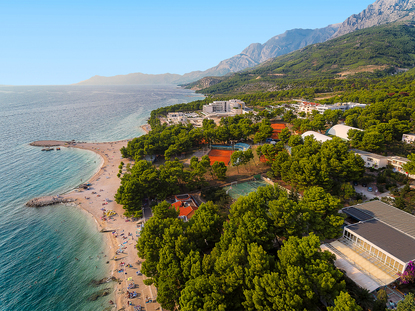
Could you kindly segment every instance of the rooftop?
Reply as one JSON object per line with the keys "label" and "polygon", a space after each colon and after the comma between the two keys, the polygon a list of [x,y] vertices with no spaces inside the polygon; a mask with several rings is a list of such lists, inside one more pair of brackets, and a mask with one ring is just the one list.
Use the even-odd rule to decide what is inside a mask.
{"label": "rooftop", "polygon": [[326,134],[337,136],[346,140],[348,140],[348,131],[351,129],[362,131],[364,131],[363,130],[345,125],[343,124],[337,124],[328,130]]}
{"label": "rooftop", "polygon": [[405,162],[408,162],[409,160],[407,158],[398,156],[391,156],[389,157],[388,158],[388,159],[393,160]]}
{"label": "rooftop", "polygon": [[349,207],[342,209],[342,213],[343,212],[349,216],[350,216],[354,218],[359,221],[364,221],[369,220],[374,218],[374,217],[354,207]]}
{"label": "rooftop", "polygon": [[307,106],[319,106],[320,104],[319,103],[305,102],[300,103]]}
{"label": "rooftop", "polygon": [[314,131],[307,131],[301,135],[303,139],[308,136],[314,136],[314,139],[320,142],[324,142],[328,140],[332,140],[332,138],[327,136]]}
{"label": "rooftop", "polygon": [[[370,216],[379,220],[385,223],[399,231],[415,239],[415,216],[382,202],[378,200],[374,200],[376,201],[372,201],[354,206],[356,208]],[[415,253],[415,247],[414,249],[414,255]]]}
{"label": "rooftop", "polygon": [[374,244],[390,254],[406,263],[415,259],[415,239],[376,219],[372,219],[364,222],[360,222],[346,227],[346,229],[353,232]]}
{"label": "rooftop", "polygon": [[186,216],[189,220],[193,215],[196,209],[198,208],[193,207],[189,205],[190,206],[184,207],[180,207],[179,212],[179,217],[181,217]]}
{"label": "rooftop", "polygon": [[373,153],[360,150],[356,149],[350,149],[357,154],[362,155],[368,156],[378,159],[388,159],[387,157],[377,154]]}

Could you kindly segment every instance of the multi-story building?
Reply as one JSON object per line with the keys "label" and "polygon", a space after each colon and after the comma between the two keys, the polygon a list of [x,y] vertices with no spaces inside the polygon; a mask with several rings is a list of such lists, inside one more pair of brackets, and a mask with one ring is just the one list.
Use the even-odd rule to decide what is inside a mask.
{"label": "multi-story building", "polygon": [[403,134],[402,139],[403,142],[408,143],[414,143],[415,141],[415,134]]}
{"label": "multi-story building", "polygon": [[365,167],[371,167],[377,169],[386,167],[388,164],[388,158],[384,156],[364,151],[355,149],[352,149],[352,151],[361,156],[365,163]]}
{"label": "multi-story building", "polygon": [[186,124],[187,122],[187,116],[182,112],[172,112],[167,114],[167,120],[172,123],[179,124],[177,123],[182,123]]}
{"label": "multi-story building", "polygon": [[358,107],[363,108],[367,105],[365,104],[347,102],[349,103],[338,103],[331,105],[322,105],[317,103],[307,102],[304,101],[299,104],[293,104],[290,106],[294,108],[299,112],[312,113],[312,111],[316,110],[321,114],[322,114],[327,110],[338,110],[345,111],[354,108]]}
{"label": "multi-story building", "polygon": [[307,102],[300,102],[302,103],[298,104],[297,112],[299,113],[301,112],[305,112],[306,114],[310,114],[313,112],[311,111],[317,110],[317,107],[321,105],[317,103]]}
{"label": "multi-story building", "polygon": [[397,156],[389,156],[388,159],[388,164],[392,166],[394,171],[397,172],[407,175],[411,178],[415,178],[415,175],[410,175],[404,170],[402,166],[410,161],[406,158]]}
{"label": "multi-story building", "polygon": [[206,105],[203,106],[203,113],[206,114],[238,114],[242,114],[245,107],[245,103],[242,101],[236,99],[232,99],[228,101],[215,101]]}

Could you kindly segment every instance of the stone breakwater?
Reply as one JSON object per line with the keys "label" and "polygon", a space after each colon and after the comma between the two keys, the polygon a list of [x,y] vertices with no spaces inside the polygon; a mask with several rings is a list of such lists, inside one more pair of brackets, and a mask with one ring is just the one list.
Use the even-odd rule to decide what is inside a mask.
{"label": "stone breakwater", "polygon": [[50,140],[43,140],[39,141],[36,141],[29,144],[29,145],[39,147],[49,147],[68,146],[74,146],[77,144],[83,143],[84,142],[79,142],[74,140],[70,141],[66,141]]}
{"label": "stone breakwater", "polygon": [[34,198],[26,203],[26,206],[31,207],[40,207],[57,204],[62,203],[71,203],[76,201],[73,199],[60,197],[58,196],[48,196],[46,197]]}

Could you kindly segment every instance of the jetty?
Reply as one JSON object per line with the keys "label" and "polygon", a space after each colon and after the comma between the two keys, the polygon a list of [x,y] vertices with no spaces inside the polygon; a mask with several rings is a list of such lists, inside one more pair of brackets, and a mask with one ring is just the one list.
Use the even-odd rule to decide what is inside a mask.
{"label": "jetty", "polygon": [[72,146],[78,144],[76,143],[81,143],[74,140],[70,141],[66,141],[50,140],[43,140],[39,141],[36,141],[29,144],[29,145],[39,147],[44,147],[48,148],[62,146]]}
{"label": "jetty", "polygon": [[26,203],[26,206],[31,207],[40,207],[57,204],[64,203],[71,203],[76,201],[74,199],[59,197],[61,196],[47,196],[45,197],[35,198],[31,200]]}

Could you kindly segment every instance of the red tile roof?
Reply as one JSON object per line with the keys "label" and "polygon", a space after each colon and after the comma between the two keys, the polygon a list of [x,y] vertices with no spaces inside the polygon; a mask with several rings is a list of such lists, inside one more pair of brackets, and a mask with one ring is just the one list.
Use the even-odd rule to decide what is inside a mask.
{"label": "red tile roof", "polygon": [[172,204],[172,208],[173,206],[179,213],[179,217],[181,217],[186,216],[188,220],[193,216],[195,212],[198,208],[197,205],[189,195],[188,194],[186,199],[186,195],[181,195],[179,196],[175,196],[177,201]]}
{"label": "red tile roof", "polygon": [[316,106],[321,105],[319,103],[305,102],[302,103],[305,105]]}
{"label": "red tile roof", "polygon": [[177,201],[179,202],[175,202],[171,205],[177,210],[181,207],[182,203],[181,201]]}
{"label": "red tile roof", "polygon": [[189,219],[192,217],[197,209],[197,207],[189,206],[185,207],[180,207],[179,213],[180,211],[179,217],[186,216],[188,220]]}

